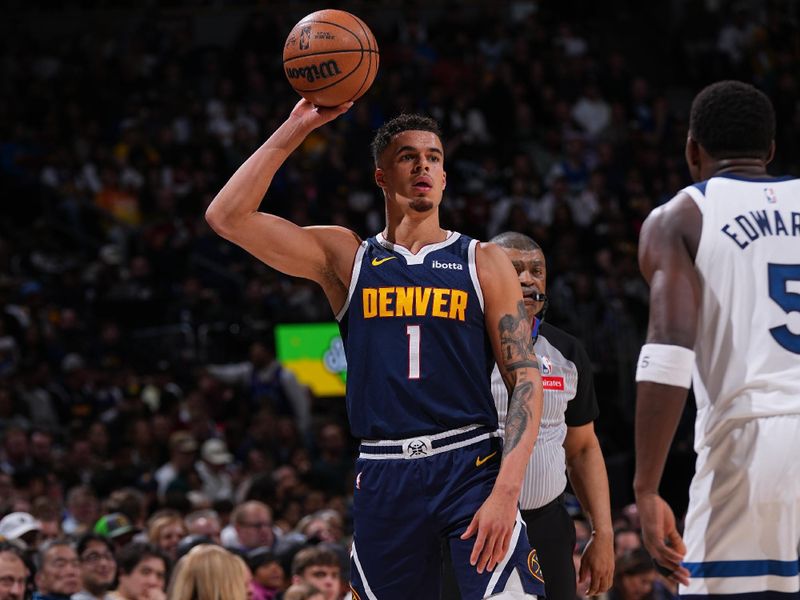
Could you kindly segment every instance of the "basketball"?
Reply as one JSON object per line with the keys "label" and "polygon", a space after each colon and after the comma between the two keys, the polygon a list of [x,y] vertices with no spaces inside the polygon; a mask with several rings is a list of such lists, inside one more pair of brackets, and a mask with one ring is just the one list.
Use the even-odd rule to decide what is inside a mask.
{"label": "basketball", "polygon": [[326,9],[309,14],[296,24],[289,34],[283,50],[283,65],[285,73],[293,89],[316,106],[330,107],[358,99],[370,88],[377,74],[379,63],[379,50],[374,36],[368,27],[360,18],[342,10]]}

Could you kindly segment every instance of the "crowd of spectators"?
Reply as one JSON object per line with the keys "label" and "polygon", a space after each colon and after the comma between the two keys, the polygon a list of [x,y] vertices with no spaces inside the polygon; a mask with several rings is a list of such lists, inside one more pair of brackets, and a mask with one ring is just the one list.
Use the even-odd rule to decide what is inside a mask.
{"label": "crowd of spectators", "polygon": [[[212,539],[241,554],[264,590],[285,589],[297,550],[327,543],[346,577],[354,440],[349,436],[341,398],[316,398],[275,359],[271,330],[276,323],[333,320],[325,298],[313,284],[277,274],[214,234],[204,221],[204,209],[237,166],[281,123],[297,99],[281,72],[282,42],[294,23],[317,6],[173,1],[128,8],[122,3],[27,3],[0,26],[0,170],[4,207],[0,228],[0,514],[14,517],[0,535],[25,542],[41,557],[36,585],[46,586],[48,553],[76,553],[64,564],[81,568],[83,582],[107,577],[116,552],[117,586],[145,584],[132,575],[139,563],[124,553],[125,548],[165,565],[148,571],[164,590],[166,573],[185,545]],[[648,291],[637,270],[637,230],[647,213],[690,182],[682,159],[689,100],[700,87],[717,78],[742,78],[768,92],[777,109],[778,134],[773,173],[798,173],[800,40],[793,2],[643,2],[450,2],[435,6],[379,0],[332,3],[360,15],[372,27],[381,48],[381,67],[374,86],[346,115],[312,134],[276,177],[264,206],[300,224],[343,224],[366,238],[382,227],[383,200],[373,183],[368,146],[375,127],[399,112],[419,111],[439,119],[445,134],[448,180],[442,225],[485,240],[504,229],[530,234],[550,258],[548,319],[581,339],[593,361],[601,415],[596,427],[608,464],[615,510],[630,503],[635,359],[645,335]],[[687,418],[667,469],[681,490],[692,469],[691,433]],[[79,546],[41,544],[91,533]]]}

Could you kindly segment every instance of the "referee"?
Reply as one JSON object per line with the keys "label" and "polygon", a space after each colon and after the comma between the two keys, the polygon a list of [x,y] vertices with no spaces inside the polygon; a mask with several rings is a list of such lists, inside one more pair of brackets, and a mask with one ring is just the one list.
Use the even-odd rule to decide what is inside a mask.
{"label": "referee", "polygon": [[[613,538],[607,472],[593,424],[599,412],[593,382],[592,368],[585,350],[574,337],[543,321],[546,304],[546,263],[542,250],[534,240],[520,233],[504,232],[490,240],[504,249],[515,266],[521,285],[527,313],[529,317],[544,388],[544,408],[536,444],[528,465],[519,500],[531,547],[536,550],[545,582],[546,600],[574,600],[576,596],[576,577],[572,554],[576,539],[574,525],[564,503],[567,473],[573,489],[592,524],[592,536],[581,557],[580,582],[588,582],[588,596],[606,592],[612,584],[614,564]],[[508,403],[507,389],[495,365],[490,386],[497,406],[500,426],[504,426]],[[460,599],[452,574],[446,546],[443,550],[445,557],[442,600]]]}

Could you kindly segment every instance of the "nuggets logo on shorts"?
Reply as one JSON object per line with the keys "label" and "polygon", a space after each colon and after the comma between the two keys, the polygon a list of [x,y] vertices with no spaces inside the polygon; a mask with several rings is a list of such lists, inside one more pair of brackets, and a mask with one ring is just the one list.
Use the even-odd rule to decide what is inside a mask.
{"label": "nuggets logo on shorts", "polygon": [[352,597],[353,600],[360,600],[360,596],[359,595],[351,583],[350,587],[349,585],[351,591]]}
{"label": "nuggets logo on shorts", "polygon": [[527,562],[529,570],[535,579],[536,578],[540,582],[544,583],[544,579],[539,563],[537,554],[535,549],[532,549],[528,556]]}

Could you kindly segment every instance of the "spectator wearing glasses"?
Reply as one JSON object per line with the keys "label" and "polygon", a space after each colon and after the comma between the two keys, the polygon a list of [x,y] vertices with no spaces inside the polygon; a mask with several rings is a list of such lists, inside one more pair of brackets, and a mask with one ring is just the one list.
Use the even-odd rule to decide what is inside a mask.
{"label": "spectator wearing glasses", "polygon": [[8,542],[0,542],[0,600],[23,600],[26,596],[27,585],[30,573],[22,552],[19,548],[12,543]]}
{"label": "spectator wearing glasses", "polygon": [[109,539],[101,535],[93,533],[87,533],[79,540],[77,546],[77,551],[81,565],[82,590],[72,596],[71,600],[113,600],[109,591],[113,586],[116,574],[116,563],[113,553],[113,546]]}
{"label": "spectator wearing glasses", "polygon": [[223,545],[231,549],[247,552],[256,548],[263,547],[272,548],[275,540],[272,513],[267,505],[259,501],[247,501],[236,507],[231,515],[231,525],[223,531]]}
{"label": "spectator wearing glasses", "polygon": [[35,556],[37,571],[34,579],[36,590],[33,596],[33,600],[68,600],[82,588],[80,564],[78,554],[73,544],[65,539],[57,539],[43,543]]}

